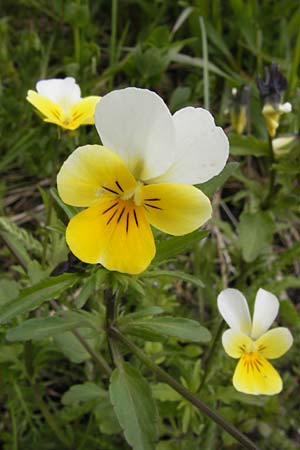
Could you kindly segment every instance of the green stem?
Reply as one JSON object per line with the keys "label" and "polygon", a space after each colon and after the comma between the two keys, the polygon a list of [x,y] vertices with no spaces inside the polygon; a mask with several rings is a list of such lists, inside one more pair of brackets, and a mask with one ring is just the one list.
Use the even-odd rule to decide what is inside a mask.
{"label": "green stem", "polygon": [[26,262],[17,249],[10,241],[6,236],[5,232],[0,231],[0,237],[11,253],[17,260],[22,268],[26,271],[25,272],[27,271],[27,266]]}
{"label": "green stem", "polygon": [[277,190],[276,183],[276,172],[274,168],[272,165],[275,161],[274,157],[273,146],[272,137],[268,135],[269,153],[271,167],[270,172],[269,187],[268,192],[265,198],[262,203],[262,209],[264,210],[268,209],[269,206],[271,202],[276,194]]}
{"label": "green stem", "polygon": [[211,346],[207,355],[207,357],[204,363],[204,372],[200,385],[198,392],[200,392],[204,385],[210,370],[211,364],[213,360],[213,357],[221,335],[223,331],[225,323],[222,319],[218,326],[213,342]]}
{"label": "green stem", "polygon": [[79,331],[75,329],[72,333],[73,333],[82,345],[87,351],[98,366],[102,372],[104,372],[109,378],[112,372],[112,371],[110,367],[102,356],[93,349],[87,341],[81,334]]}
{"label": "green stem", "polygon": [[74,26],[73,29],[74,48],[74,50],[75,60],[78,65],[80,65],[80,30],[78,26]]}
{"label": "green stem", "polygon": [[45,402],[44,401],[39,391],[38,385],[37,384],[30,381],[31,386],[37,403],[39,408],[42,413],[44,418],[46,421],[48,425],[52,430],[60,442],[64,444],[67,448],[71,448],[72,446],[68,439],[66,437],[65,433],[58,425]]}
{"label": "green stem", "polygon": [[[111,14],[111,29],[110,50],[110,67],[112,67],[116,62],[116,47],[117,27],[117,20],[118,4],[118,0],[112,0],[111,5],[112,5]],[[113,83],[113,75],[110,80],[110,87],[112,87]]]}
{"label": "green stem", "polygon": [[13,446],[12,450],[18,450],[18,439],[17,424],[14,408],[13,409],[12,406],[9,408],[10,412],[12,426],[12,430]]}
{"label": "green stem", "polygon": [[[193,271],[195,276],[200,278],[200,254],[199,241],[198,241],[194,244],[193,249],[193,259],[194,257],[193,266]],[[202,295],[202,291],[201,287],[197,287],[196,293],[197,295],[198,304],[199,318],[201,323],[204,319],[204,309],[205,311]]]}
{"label": "green stem", "polygon": [[[108,330],[114,325],[117,314],[117,294],[114,294],[112,289],[110,288],[105,290],[104,295],[105,302],[106,306],[106,330]],[[107,332],[107,342],[111,360],[112,364],[116,364],[119,360],[119,355],[114,346],[113,341],[109,339],[109,335]]]}
{"label": "green stem", "polygon": [[54,417],[51,413],[47,405],[44,401],[40,393],[38,384],[34,380],[34,372],[32,352],[32,345],[31,340],[25,343],[24,352],[25,366],[27,377],[33,392],[35,399],[42,414],[44,418],[48,425],[61,443],[63,443],[67,448],[71,448],[71,444],[63,431],[59,426]]}
{"label": "green stem", "polygon": [[259,448],[248,438],[237,429],[209,407],[201,400],[195,396],[166,372],[152,361],[151,359],[132,342],[125,337],[120,331],[113,327],[108,330],[111,337],[114,338],[125,345],[136,356],[151,370],[163,381],[165,382],[186,399],[202,412],[214,421],[238,441],[245,449],[252,450],[259,450]]}
{"label": "green stem", "polygon": [[205,23],[203,17],[201,17],[203,16],[199,17],[199,21],[201,30],[202,46],[203,59],[204,65],[203,69],[204,89],[204,107],[208,110],[210,105],[209,90],[209,79],[208,58],[208,54],[207,37]]}
{"label": "green stem", "polygon": [[[105,373],[109,378],[112,372],[112,371],[110,367],[107,363],[105,359],[91,347],[87,340],[81,335],[80,331],[76,329],[72,331],[72,333],[78,340],[90,355],[101,371],[101,372]],[[62,311],[60,306],[59,306],[55,300],[51,300],[50,303],[52,307],[55,311]]]}
{"label": "green stem", "polygon": [[[43,240],[42,245],[43,250],[42,253],[42,267],[45,268],[46,259],[48,243],[49,232],[48,227],[50,225],[53,205],[53,198],[50,194],[48,198],[45,225],[45,231]],[[59,148],[59,144],[61,137],[60,131],[58,128],[58,136],[56,144],[52,161],[52,169],[50,181],[50,188],[54,186],[56,179],[56,175],[58,159]]]}

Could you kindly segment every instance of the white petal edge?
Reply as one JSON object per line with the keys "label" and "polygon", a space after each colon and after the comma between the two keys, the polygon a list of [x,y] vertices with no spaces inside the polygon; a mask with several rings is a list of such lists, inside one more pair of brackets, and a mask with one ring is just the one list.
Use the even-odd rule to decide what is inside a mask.
{"label": "white petal edge", "polygon": [[243,294],[237,289],[227,288],[220,293],[217,300],[218,306],[219,311],[225,321],[226,321],[230,328],[236,331],[239,331],[247,335],[250,335],[251,329],[251,321],[250,314],[247,302]]}
{"label": "white petal edge", "polygon": [[175,132],[172,117],[167,107],[161,98],[151,90],[130,87],[124,89],[112,91],[103,97],[97,105],[95,113],[95,124],[103,145],[115,152],[121,157],[135,178],[144,181],[157,176],[165,172],[173,162],[173,155],[175,144]]}
{"label": "white petal edge", "polygon": [[54,79],[42,80],[36,83],[36,88],[37,92],[41,95],[51,100],[62,107],[66,112],[75,104],[79,101],[81,97],[81,93],[80,88],[73,77],[68,77],[63,79]]}
{"label": "white petal edge", "polygon": [[257,291],[254,307],[254,311],[252,325],[251,336],[253,339],[257,339],[268,330],[274,321],[277,316],[279,308],[279,302],[276,296],[268,291],[261,288]]}
{"label": "white petal edge", "polygon": [[216,126],[213,117],[210,112],[202,108],[186,107],[176,112],[173,117],[176,135],[175,158],[174,162],[170,169],[157,180],[152,180],[152,182],[171,182],[193,184],[202,183],[219,174],[225,166],[229,153],[229,142],[227,137],[222,128]]}

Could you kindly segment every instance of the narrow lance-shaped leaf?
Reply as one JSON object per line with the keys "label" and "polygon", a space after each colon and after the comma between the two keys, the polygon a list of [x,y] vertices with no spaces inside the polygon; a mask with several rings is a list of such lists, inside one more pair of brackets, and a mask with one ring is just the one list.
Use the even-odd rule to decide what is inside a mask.
{"label": "narrow lance-shaped leaf", "polygon": [[[208,235],[208,232],[204,230],[198,230],[183,236],[181,236],[164,239],[156,243],[156,255],[152,265],[158,264],[171,258],[176,256],[181,253],[191,248],[194,243],[204,238]],[[145,275],[149,275],[146,272]]]}
{"label": "narrow lance-shaped leaf", "polygon": [[110,398],[119,422],[124,431],[125,437],[134,450],[154,450],[157,437],[157,425],[158,415],[156,405],[152,397],[151,389],[147,382],[140,374],[137,370],[127,363],[123,363],[120,367],[115,369],[111,377],[110,391]]}
{"label": "narrow lance-shaped leaf", "polygon": [[5,323],[21,314],[28,312],[35,309],[45,302],[57,297],[64,291],[75,283],[81,276],[77,274],[64,274],[59,276],[47,279],[29,288],[26,288],[22,290],[19,296],[3,306],[0,310],[0,323]]}
{"label": "narrow lance-shaped leaf", "polygon": [[37,340],[56,335],[61,333],[67,331],[71,330],[81,325],[82,325],[82,317],[78,316],[64,317],[55,317],[57,316],[42,318],[35,318],[25,321],[17,327],[11,329],[7,332],[6,337],[9,341],[16,341]]}
{"label": "narrow lance-shaped leaf", "polygon": [[137,320],[127,324],[120,327],[123,331],[129,334],[143,337],[143,333],[145,333],[145,337],[149,340],[149,332],[153,333],[154,337],[158,335],[177,337],[178,339],[196,342],[208,342],[211,338],[210,332],[196,321],[190,319],[165,316],[166,317],[155,317],[142,320]]}

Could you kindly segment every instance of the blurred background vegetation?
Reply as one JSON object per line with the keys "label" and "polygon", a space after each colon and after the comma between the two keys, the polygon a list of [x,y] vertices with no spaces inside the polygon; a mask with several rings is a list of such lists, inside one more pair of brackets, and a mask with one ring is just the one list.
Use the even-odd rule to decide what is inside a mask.
{"label": "blurred background vegetation", "polygon": [[[201,346],[183,343],[170,339],[160,342],[140,342],[148,354],[256,442],[261,449],[293,450],[300,447],[299,406],[300,358],[299,354],[300,230],[300,185],[299,108],[300,8],[298,0],[227,0],[118,0],[83,1],[2,0],[0,14],[0,207],[1,255],[0,309],[17,296],[21,288],[37,284],[68,256],[64,233],[68,211],[62,209],[54,189],[49,193],[53,157],[58,154],[59,164],[77,145],[100,142],[94,127],[82,127],[79,131],[64,135],[57,145],[57,127],[42,122],[25,99],[28,89],[34,89],[37,81],[46,78],[74,76],[81,87],[82,95],[103,95],[113,89],[133,85],[154,90],[162,96],[173,112],[187,105],[208,107],[230,138],[231,146],[230,164],[222,175],[202,188],[214,201],[214,217],[207,227],[209,235],[199,243],[196,237],[184,242],[179,256],[164,264],[164,258],[156,263],[160,268],[135,277],[122,276],[126,298],[123,309],[132,312],[142,307],[159,306],[169,313],[199,320],[217,337],[212,358],[210,344]],[[122,436],[107,395],[107,382],[85,351],[69,332],[39,340],[21,342],[8,342],[6,331],[31,316],[24,313],[9,324],[0,325],[0,446],[5,450],[64,450],[70,448],[81,450],[119,450],[129,448]],[[252,302],[259,286],[269,290],[282,300],[278,323],[290,327],[295,339],[293,349],[276,364],[284,380],[284,391],[276,397],[252,397],[235,392],[230,384],[235,362],[225,355],[220,344],[220,320],[216,306],[217,293],[227,285],[241,289]],[[161,438],[156,450],[237,449],[239,445],[191,406],[153,378],[153,393],[158,402]],[[265,124],[255,78],[273,61],[279,64],[289,83],[285,99],[293,104],[293,112],[282,117],[278,135],[294,137],[291,144],[270,155]],[[103,287],[108,281],[106,272],[91,266],[86,279],[58,297],[61,302],[88,313],[94,311],[100,322],[104,320]],[[241,112],[241,106],[231,92],[247,86],[246,112],[247,122],[241,135],[233,117]],[[45,234],[45,209],[51,197],[56,204],[47,236],[49,240],[44,262],[42,244]],[[83,327],[82,332],[90,344],[107,355],[105,338]],[[60,438],[47,418],[47,411],[51,411],[66,440]],[[276,188],[267,202],[271,169],[276,173]],[[190,279],[163,275],[163,269],[192,275]],[[34,314],[38,316],[51,313],[51,306],[44,304]],[[151,375],[132,358],[133,362],[151,379]],[[203,69],[208,71],[208,83],[204,82]]]}

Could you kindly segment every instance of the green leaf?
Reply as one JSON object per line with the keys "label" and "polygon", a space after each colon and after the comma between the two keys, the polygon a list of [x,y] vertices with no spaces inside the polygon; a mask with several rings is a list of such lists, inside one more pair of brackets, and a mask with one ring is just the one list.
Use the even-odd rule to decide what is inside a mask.
{"label": "green leaf", "polygon": [[132,322],[121,327],[126,333],[134,335],[137,331],[142,338],[143,334],[143,331],[154,333],[154,335],[160,335],[176,337],[181,340],[195,342],[207,342],[211,340],[211,335],[209,331],[194,320],[183,318],[179,318],[166,316],[164,317],[156,317]]}
{"label": "green leaf", "polygon": [[3,305],[8,303],[19,295],[19,286],[17,282],[13,280],[5,279],[4,279],[0,281],[0,305],[3,306]]}
{"label": "green leaf", "polygon": [[[295,327],[299,327],[300,325],[300,316],[296,308],[291,301],[287,300],[284,300],[280,302],[280,313],[283,319],[283,322],[291,325]],[[299,284],[300,286],[300,281]]]}
{"label": "green leaf", "polygon": [[61,333],[67,331],[71,330],[81,325],[82,325],[82,319],[79,315],[77,316],[73,315],[69,317],[56,317],[56,316],[44,318],[35,318],[25,321],[17,327],[11,329],[7,332],[6,337],[9,341],[15,341],[38,340],[43,339],[47,337],[56,335]]}
{"label": "green leaf", "polygon": [[118,319],[118,323],[127,323],[133,320],[144,317],[162,314],[164,311],[161,307],[155,306],[151,306],[147,308],[144,308],[133,313],[128,314],[124,316],[122,316]]}
{"label": "green leaf", "polygon": [[250,155],[258,157],[265,156],[269,155],[269,149],[267,141],[263,141],[256,138],[252,136],[243,136],[235,134],[230,135],[230,155]]}
{"label": "green leaf", "polygon": [[68,391],[63,395],[62,400],[63,405],[69,405],[74,403],[91,401],[94,400],[100,401],[101,399],[106,398],[107,394],[104,390],[97,385],[91,382],[86,382],[86,383],[74,385],[70,387]]}
{"label": "green leaf", "polygon": [[[68,331],[61,334],[54,336],[54,340],[57,346],[60,350],[71,362],[79,364],[91,358],[91,356],[83,346],[74,335],[72,332]],[[95,331],[90,328],[80,328],[78,330],[88,342],[94,350],[96,345],[97,340],[97,336],[95,336]]]}
{"label": "green leaf", "polygon": [[184,281],[189,282],[199,287],[204,287],[204,285],[202,281],[197,276],[193,275],[183,272],[175,270],[176,271],[166,270],[154,270],[156,271],[146,272],[144,276],[148,278],[152,277],[154,278],[158,278],[161,276],[174,277],[172,278],[180,279]]}
{"label": "green leaf", "polygon": [[206,182],[199,185],[198,186],[201,191],[207,195],[207,196],[212,197],[217,190],[225,184],[225,183],[230,177],[237,169],[239,167],[239,163],[237,162],[231,162],[226,165],[221,173],[210,180]]}
{"label": "green leaf", "polygon": [[243,213],[241,216],[240,222],[237,228],[239,242],[242,249],[243,258],[244,258],[246,262],[252,262],[271,244],[273,235],[275,228],[274,220],[272,218],[267,212],[257,212],[255,213]]}
{"label": "green leaf", "polygon": [[51,189],[50,187],[50,193],[53,198],[60,207],[65,213],[67,215],[68,219],[70,219],[75,215],[77,214],[78,210],[74,207],[67,205],[61,200],[56,189],[52,187]]}
{"label": "green leaf", "polygon": [[208,236],[208,232],[205,230],[197,230],[193,232],[184,236],[174,237],[162,240],[156,243],[156,255],[153,264],[159,264],[188,250],[192,247],[194,243],[199,241]]}
{"label": "green leaf", "polygon": [[120,367],[115,369],[111,377],[109,391],[112,404],[119,422],[124,431],[125,437],[134,450],[154,450],[157,437],[157,427],[158,415],[156,405],[152,397],[150,386],[137,370],[127,363],[123,363]]}
{"label": "green leaf", "polygon": [[21,314],[28,312],[37,308],[44,302],[58,297],[63,292],[74,284],[81,276],[77,274],[65,274],[55,277],[51,277],[29,288],[23,289],[18,297],[3,306],[0,310],[0,323],[5,323]]}
{"label": "green leaf", "polygon": [[182,396],[179,394],[173,389],[168,385],[164,383],[157,383],[156,385],[152,385],[151,387],[154,398],[162,402],[170,401],[172,402],[176,401],[177,402],[182,400]]}

